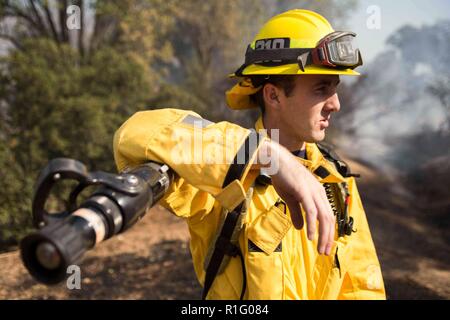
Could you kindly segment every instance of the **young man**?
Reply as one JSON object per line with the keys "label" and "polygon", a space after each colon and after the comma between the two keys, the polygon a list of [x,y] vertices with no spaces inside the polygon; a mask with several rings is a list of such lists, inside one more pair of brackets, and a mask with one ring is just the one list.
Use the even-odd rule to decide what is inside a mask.
{"label": "young man", "polygon": [[176,178],[160,204],[187,220],[191,236],[190,248],[197,277],[204,288],[203,298],[217,299],[385,299],[385,293],[381,271],[354,178],[345,164],[316,143],[323,140],[333,112],[339,111],[340,105],[336,91],[340,75],[358,75],[353,69],[362,63],[360,53],[351,46],[354,34],[347,32],[335,32],[325,18],[308,10],[292,10],[274,17],[266,23],[247,50],[245,64],[234,73],[241,81],[227,93],[227,103],[233,110],[260,106],[263,112],[256,124],[257,132],[228,122],[212,123],[190,111],[169,109],[138,112],[122,125],[114,137],[115,160],[119,171],[150,160],[165,163],[176,173]]}

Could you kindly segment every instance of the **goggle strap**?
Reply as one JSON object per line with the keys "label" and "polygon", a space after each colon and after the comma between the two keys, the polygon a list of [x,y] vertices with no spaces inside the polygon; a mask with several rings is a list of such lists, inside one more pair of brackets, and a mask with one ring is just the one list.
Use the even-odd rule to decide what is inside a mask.
{"label": "goggle strap", "polygon": [[248,46],[245,57],[245,62],[235,73],[236,76],[242,76],[242,73],[245,68],[250,65],[255,64],[271,66],[293,63],[298,63],[300,68],[303,72],[306,65],[312,64],[311,48],[295,48],[273,49],[265,49],[255,50]]}
{"label": "goggle strap", "polygon": [[262,63],[269,61],[274,61],[293,62],[293,63],[297,62],[298,57],[305,53],[309,52],[314,48],[287,48],[260,50],[254,50],[248,47],[245,57],[245,65],[248,65]]}
{"label": "goggle strap", "polygon": [[[311,52],[315,49],[319,57],[320,61],[326,60],[324,51],[320,46],[317,48],[290,48],[268,49],[262,49],[254,50],[248,45],[245,56],[245,62],[234,74],[237,76],[241,76],[244,69],[248,66],[253,64],[257,64],[265,66],[273,66],[294,63],[298,63],[300,69],[304,72],[307,65],[314,64]],[[359,60],[358,64],[354,66],[336,66],[335,69],[348,68],[353,69],[362,64],[361,56],[358,49]],[[342,35],[345,32],[341,32]]]}

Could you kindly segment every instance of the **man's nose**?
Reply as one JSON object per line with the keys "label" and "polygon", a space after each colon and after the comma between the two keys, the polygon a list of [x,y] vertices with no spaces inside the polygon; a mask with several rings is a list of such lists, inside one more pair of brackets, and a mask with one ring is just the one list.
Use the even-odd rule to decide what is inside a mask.
{"label": "man's nose", "polygon": [[328,99],[325,106],[326,106],[327,109],[332,112],[338,112],[340,109],[340,103],[339,98],[337,92],[330,97]]}

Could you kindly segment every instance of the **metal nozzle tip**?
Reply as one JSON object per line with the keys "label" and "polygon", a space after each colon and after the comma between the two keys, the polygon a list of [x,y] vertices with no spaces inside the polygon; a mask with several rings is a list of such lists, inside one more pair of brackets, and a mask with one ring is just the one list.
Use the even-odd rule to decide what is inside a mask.
{"label": "metal nozzle tip", "polygon": [[42,266],[43,267],[50,270],[54,270],[58,268],[61,264],[62,260],[59,252],[55,246],[49,242],[42,242],[37,246],[36,251],[36,256],[37,260]]}

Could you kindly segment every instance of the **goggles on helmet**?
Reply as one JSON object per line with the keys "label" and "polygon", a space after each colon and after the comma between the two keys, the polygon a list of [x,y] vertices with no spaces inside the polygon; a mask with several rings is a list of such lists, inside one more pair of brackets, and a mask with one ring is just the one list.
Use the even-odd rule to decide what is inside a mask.
{"label": "goggles on helmet", "polygon": [[313,62],[316,65],[322,65],[330,67],[340,67],[355,68],[360,65],[362,65],[362,58],[359,49],[353,47],[353,40],[356,36],[356,33],[350,32],[336,31],[323,38],[315,48],[311,50]]}
{"label": "goggles on helmet", "polygon": [[[245,62],[235,73],[236,76],[241,76],[244,69],[249,65],[256,64],[266,66],[275,66],[287,64],[298,63],[301,70],[304,71],[304,66],[311,65],[323,66],[331,68],[353,69],[363,64],[361,55],[359,49],[354,47],[353,41],[356,36],[354,32],[337,31],[329,34],[319,41],[318,45],[314,48],[269,48],[261,46],[254,49],[248,46],[245,57]],[[275,44],[277,39],[266,39]],[[284,42],[287,38],[283,38]]]}

